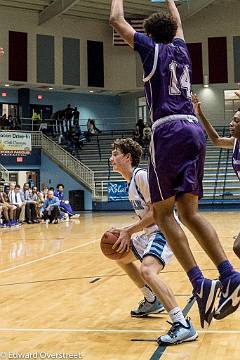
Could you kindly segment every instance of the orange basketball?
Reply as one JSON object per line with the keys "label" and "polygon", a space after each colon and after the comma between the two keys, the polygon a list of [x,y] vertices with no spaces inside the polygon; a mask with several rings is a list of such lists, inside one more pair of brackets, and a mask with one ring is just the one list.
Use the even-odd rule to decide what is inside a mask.
{"label": "orange basketball", "polygon": [[113,232],[107,231],[102,235],[100,246],[101,246],[101,249],[104,255],[110,259],[115,260],[116,260],[123,258],[130,252],[126,251],[122,253],[117,252],[116,249],[112,249],[112,247],[118,239],[119,235],[117,232]]}

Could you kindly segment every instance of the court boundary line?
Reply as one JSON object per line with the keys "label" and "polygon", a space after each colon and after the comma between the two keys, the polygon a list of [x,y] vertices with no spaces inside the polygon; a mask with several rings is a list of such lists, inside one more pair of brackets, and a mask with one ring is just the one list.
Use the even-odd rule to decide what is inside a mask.
{"label": "court boundary line", "polygon": [[[62,328],[0,328],[0,332],[12,332],[10,331],[17,332],[44,332],[55,333],[53,332],[60,333],[72,332],[75,333],[117,333],[115,334],[123,333],[155,333],[159,333],[163,330],[161,329],[156,330],[150,329],[141,330],[139,329],[94,329]],[[240,330],[195,330],[199,333],[206,334],[240,334]]]}

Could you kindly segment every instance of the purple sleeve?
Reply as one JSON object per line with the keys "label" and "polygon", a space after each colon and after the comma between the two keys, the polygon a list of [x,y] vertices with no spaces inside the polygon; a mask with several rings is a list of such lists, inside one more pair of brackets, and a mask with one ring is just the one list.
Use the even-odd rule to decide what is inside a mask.
{"label": "purple sleeve", "polygon": [[172,42],[175,46],[177,46],[187,48],[187,44],[186,43],[182,38],[176,37],[175,37]]}
{"label": "purple sleeve", "polygon": [[146,35],[142,33],[136,32],[134,35],[134,50],[138,52],[141,58],[143,65],[150,54],[154,54],[155,44],[155,43],[151,38]]}
{"label": "purple sleeve", "polygon": [[185,54],[188,58],[190,63],[191,63],[191,60],[187,45],[185,41],[182,39],[177,37],[173,40],[172,44],[177,47],[181,48],[181,49]]}
{"label": "purple sleeve", "polygon": [[186,43],[183,39],[179,38],[175,37],[177,38],[174,38],[172,44],[177,47],[178,47],[187,52],[188,56],[189,55],[188,48]]}

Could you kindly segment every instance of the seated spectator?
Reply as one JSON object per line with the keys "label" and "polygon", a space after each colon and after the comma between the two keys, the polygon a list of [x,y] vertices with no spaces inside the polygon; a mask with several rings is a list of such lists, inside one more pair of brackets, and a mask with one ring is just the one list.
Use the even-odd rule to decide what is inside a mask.
{"label": "seated spectator", "polygon": [[42,199],[43,197],[43,203],[45,199],[46,200],[48,192],[48,187],[44,185],[43,185],[41,193]]}
{"label": "seated spectator", "polygon": [[25,221],[25,203],[23,195],[21,191],[20,185],[16,184],[18,185],[15,185],[14,191],[11,191],[11,186],[10,189],[9,196],[10,202],[10,204],[12,204],[16,206],[16,218],[17,222],[22,223]]}
{"label": "seated spectator", "polygon": [[148,121],[145,125],[144,129],[143,130],[143,140],[145,140],[149,142],[150,142],[151,138],[152,130],[151,131],[151,126]]}
{"label": "seated spectator", "polygon": [[58,184],[56,189],[54,193],[54,194],[60,201],[60,210],[67,214],[68,214],[69,217],[73,216],[74,214],[70,204],[68,200],[64,200],[64,185],[62,184]]}
{"label": "seated spectator", "polygon": [[146,123],[145,128],[143,130],[143,140],[142,138],[143,142],[144,154],[144,160],[149,154],[149,147],[151,139],[151,132],[152,134],[151,128],[149,123]]}
{"label": "seated spectator", "polygon": [[142,145],[142,139],[140,137],[139,131],[137,127],[136,128],[133,132],[132,137],[132,139]]}
{"label": "seated spectator", "polygon": [[[70,129],[70,131],[68,134],[68,146],[70,146],[69,152],[75,153],[76,151],[81,149],[84,143],[84,141],[86,141],[85,137],[83,136],[79,125],[76,125]],[[72,150],[74,151],[71,151]]]}
{"label": "seated spectator", "polygon": [[9,198],[10,190],[10,185],[8,184],[4,186],[4,193],[7,197],[8,199],[9,204],[10,202],[10,196]]}
{"label": "seated spectator", "polygon": [[87,131],[89,134],[94,135],[95,133],[95,132],[92,119],[88,119],[87,124]]}
{"label": "seated spectator", "polygon": [[96,127],[96,123],[94,119],[91,119],[91,120],[93,127],[93,128],[95,132],[95,134],[100,134],[102,131]]}
{"label": "seated spectator", "polygon": [[58,198],[54,196],[54,192],[52,190],[48,190],[48,193],[47,198],[44,202],[43,207],[43,218],[46,222],[48,219],[50,223],[58,223],[58,219],[60,216],[60,202]]}
{"label": "seated spectator", "polygon": [[27,183],[25,183],[21,192],[22,193],[25,204],[25,218],[27,223],[29,224],[34,223],[38,223],[36,212],[36,206],[35,202],[32,198],[32,191],[30,191],[29,184]]}
{"label": "seated spectator", "polygon": [[[6,199],[6,200],[9,204],[13,205],[13,203],[15,195],[14,190],[15,186],[13,182],[11,182],[11,183],[4,186],[4,192]],[[16,206],[15,209],[14,213],[15,217],[15,220],[17,220],[16,217]]]}
{"label": "seated spectator", "polygon": [[88,119],[87,124],[87,132],[84,132],[84,135],[88,142],[89,140],[90,142],[90,138],[95,135],[99,134],[102,132],[96,127],[95,120],[93,119]]}
{"label": "seated spectator", "polygon": [[38,190],[36,186],[35,185],[32,189],[32,200],[33,200],[35,205],[36,217],[39,218],[41,217],[41,209],[43,205],[45,199],[44,198],[42,194]]}
{"label": "seated spectator", "polygon": [[3,214],[3,222],[1,225],[1,227],[9,227],[16,226],[15,213],[16,206],[10,204],[6,193],[0,192],[0,219],[2,214]]}

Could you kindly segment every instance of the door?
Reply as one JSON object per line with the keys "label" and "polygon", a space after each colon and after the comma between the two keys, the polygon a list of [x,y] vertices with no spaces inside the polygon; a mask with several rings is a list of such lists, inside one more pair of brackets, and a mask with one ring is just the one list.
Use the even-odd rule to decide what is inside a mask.
{"label": "door", "polygon": [[30,187],[37,186],[38,186],[38,174],[37,172],[29,171],[31,172],[26,172],[26,182],[29,182]]}

